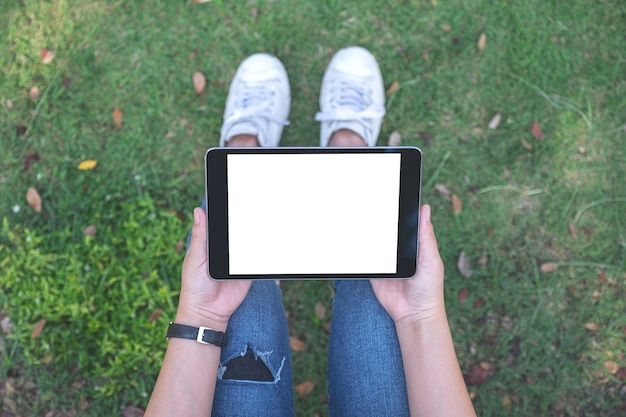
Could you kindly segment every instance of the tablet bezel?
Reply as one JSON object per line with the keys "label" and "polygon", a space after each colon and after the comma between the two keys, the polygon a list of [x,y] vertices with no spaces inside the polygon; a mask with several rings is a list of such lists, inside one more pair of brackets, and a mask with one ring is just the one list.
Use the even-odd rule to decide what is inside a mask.
{"label": "tablet bezel", "polygon": [[[210,277],[217,280],[250,279],[260,280],[267,279],[294,279],[298,280],[309,279],[358,279],[395,278],[402,279],[411,278],[415,273],[417,265],[417,256],[419,213],[421,201],[421,185],[422,161],[421,150],[416,147],[401,146],[403,147],[240,147],[221,147],[208,149],[205,155],[205,190],[207,201],[207,227],[208,235],[207,244],[208,256],[207,269]],[[401,154],[397,253],[395,274],[364,273],[346,274],[273,274],[233,275],[229,274],[228,209],[227,154],[340,154],[342,153],[397,153]]]}

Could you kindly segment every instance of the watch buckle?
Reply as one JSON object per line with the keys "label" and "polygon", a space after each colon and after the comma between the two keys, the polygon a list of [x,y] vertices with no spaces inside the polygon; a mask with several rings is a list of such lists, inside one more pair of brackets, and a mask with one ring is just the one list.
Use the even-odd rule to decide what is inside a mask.
{"label": "watch buckle", "polygon": [[213,330],[211,329],[206,327],[200,326],[198,330],[198,334],[196,340],[198,343],[205,344],[210,344],[209,342],[205,342],[203,339],[205,330]]}

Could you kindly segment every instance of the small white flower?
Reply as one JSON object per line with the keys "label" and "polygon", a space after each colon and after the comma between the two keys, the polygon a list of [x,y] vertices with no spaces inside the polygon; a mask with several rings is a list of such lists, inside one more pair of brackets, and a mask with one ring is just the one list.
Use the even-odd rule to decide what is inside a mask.
{"label": "small white flower", "polygon": [[17,214],[18,213],[19,213],[21,208],[20,205],[17,204],[13,206],[13,212]]}
{"label": "small white flower", "polygon": [[43,174],[42,173],[38,173],[36,177],[36,178],[39,182],[43,177]]}
{"label": "small white flower", "polygon": [[135,181],[140,181],[141,179],[141,175],[137,174],[134,176]]}
{"label": "small white flower", "polygon": [[83,269],[84,269],[85,272],[89,272],[91,270],[91,266],[89,264],[85,264]]}

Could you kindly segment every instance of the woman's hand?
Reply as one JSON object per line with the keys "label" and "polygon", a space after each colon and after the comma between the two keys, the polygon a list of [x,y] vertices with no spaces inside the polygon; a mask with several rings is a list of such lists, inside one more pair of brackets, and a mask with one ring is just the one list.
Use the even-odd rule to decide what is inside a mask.
{"label": "woman's hand", "polygon": [[205,213],[201,208],[194,208],[194,219],[190,247],[183,262],[181,291],[176,321],[181,324],[210,327],[215,330],[224,331],[230,317],[245,298],[252,282],[248,280],[224,281],[215,281],[209,277],[207,269],[207,221]]}
{"label": "woman's hand", "polygon": [[425,205],[420,208],[420,214],[418,254],[418,263],[416,273],[410,280],[371,280],[372,287],[379,301],[396,323],[410,321],[417,321],[424,320],[445,312],[443,292],[444,272],[444,266],[439,253],[433,227],[430,218],[430,206]]}

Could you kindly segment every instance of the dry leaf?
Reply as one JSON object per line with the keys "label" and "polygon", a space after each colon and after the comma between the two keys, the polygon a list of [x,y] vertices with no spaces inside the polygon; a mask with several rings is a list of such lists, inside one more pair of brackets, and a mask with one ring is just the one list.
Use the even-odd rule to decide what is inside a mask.
{"label": "dry leaf", "polygon": [[614,375],[618,372],[619,368],[619,366],[616,362],[612,361],[606,361],[604,364],[604,365],[606,369],[610,374]]}
{"label": "dry leaf", "polygon": [[603,268],[600,272],[600,283],[602,284],[606,284],[607,282],[606,272]]}
{"label": "dry leaf", "polygon": [[117,128],[121,128],[122,126],[122,119],[123,115],[121,110],[119,108],[115,108],[112,113],[112,118],[114,123]]}
{"label": "dry leaf", "polygon": [[149,315],[149,322],[153,322],[155,321],[162,315],[163,311],[162,309],[157,309]]}
{"label": "dry leaf", "polygon": [[477,261],[477,264],[481,266],[486,266],[489,261],[489,257],[487,254],[483,254]]}
{"label": "dry leaf", "polygon": [[298,395],[302,398],[306,398],[313,390],[315,388],[315,384],[311,381],[306,381],[294,387],[294,389]]}
{"label": "dry leaf", "polygon": [[88,226],[83,230],[83,234],[87,236],[93,236],[97,233],[97,229],[95,225],[93,224],[92,224]]}
{"label": "dry leaf", "polygon": [[181,240],[180,240],[175,244],[174,249],[176,253],[181,253],[184,248],[184,242]]}
{"label": "dry leaf", "polygon": [[568,225],[568,227],[570,234],[572,237],[572,238],[576,240],[578,237],[577,231],[573,223],[570,222]]}
{"label": "dry leaf", "polygon": [[5,316],[7,317],[3,317],[0,321],[0,327],[2,330],[3,334],[8,334],[12,332],[12,324],[10,318],[11,317]]}
{"label": "dry leaf", "polygon": [[468,258],[466,255],[465,251],[461,251],[457,263],[457,267],[462,276],[466,278],[470,278],[471,277],[473,273],[470,267],[470,263]]}
{"label": "dry leaf", "polygon": [[84,160],[78,164],[78,170],[90,170],[96,167],[97,163],[97,161],[95,160]]}
{"label": "dry leaf", "polygon": [[29,92],[29,98],[34,101],[35,100],[39,98],[40,94],[40,92],[38,88],[34,86],[31,89]]}
{"label": "dry leaf", "polygon": [[31,334],[31,338],[34,339],[38,338],[41,334],[46,324],[46,319],[40,319],[35,325],[33,329]]}
{"label": "dry leaf", "polygon": [[543,133],[540,125],[536,122],[535,122],[532,127],[532,133],[536,140],[540,141],[543,140]]}
{"label": "dry leaf", "polygon": [[297,352],[301,352],[305,350],[306,346],[304,342],[300,340],[295,337],[291,337],[289,338],[290,342],[290,347],[292,351]]}
{"label": "dry leaf", "polygon": [[466,288],[462,288],[458,293],[458,295],[457,295],[459,303],[463,303],[467,298],[469,294],[469,290]]}
{"label": "dry leaf", "polygon": [[204,75],[200,72],[195,71],[197,72],[194,72],[192,77],[194,89],[197,94],[201,94],[204,90],[206,86],[206,79]]}
{"label": "dry leaf", "polygon": [[10,110],[13,109],[13,101],[9,99],[7,99],[5,103],[6,107]]}
{"label": "dry leaf", "polygon": [[524,139],[522,137],[521,142],[522,146],[526,149],[530,151],[531,149],[532,151],[532,145]]}
{"label": "dry leaf", "polygon": [[211,1],[212,0],[193,0],[194,3],[199,4],[207,3]]}
{"label": "dry leaf", "polygon": [[512,408],[512,404],[511,399],[508,394],[505,393],[503,396],[502,401],[502,405],[509,411],[511,411]]}
{"label": "dry leaf", "polygon": [[591,322],[587,322],[589,323],[585,323],[584,326],[587,330],[594,331],[598,331],[600,330],[600,326],[595,323]]}
{"label": "dry leaf", "polygon": [[315,307],[316,317],[321,320],[325,317],[326,311],[326,309],[324,305],[319,301],[318,300]]}
{"label": "dry leaf", "polygon": [[475,364],[472,368],[469,374],[464,374],[464,379],[467,385],[479,385],[483,384],[489,375],[489,371],[481,366],[480,364]]}
{"label": "dry leaf", "polygon": [[618,379],[626,381],[626,367],[621,367],[617,372],[615,375]]}
{"label": "dry leaf", "polygon": [[550,262],[546,262],[548,263],[543,263],[540,267],[540,272],[544,273],[548,273],[556,271],[558,268],[558,264]]}
{"label": "dry leaf", "polygon": [[42,48],[40,51],[40,56],[42,60],[43,64],[48,64],[52,62],[54,58],[54,54],[49,50],[46,48]]}
{"label": "dry leaf", "polygon": [[26,195],[26,199],[28,203],[33,209],[36,213],[40,213],[42,210],[42,200],[38,192],[35,188],[31,187],[28,188]]}
{"label": "dry leaf", "polygon": [[440,196],[446,200],[450,201],[451,199],[452,194],[450,191],[445,185],[441,184],[436,184],[434,188],[438,192]]}
{"label": "dry leaf", "polygon": [[391,147],[399,146],[401,146],[400,145],[402,141],[401,135],[396,131],[395,131],[391,133],[391,134],[388,141],[388,146],[393,146]]}
{"label": "dry leaf", "polygon": [[484,299],[481,296],[474,301],[473,306],[474,308],[478,308],[482,307],[485,303]]}
{"label": "dry leaf", "polygon": [[386,91],[386,96],[389,97],[399,89],[400,85],[399,81],[395,80]]}
{"label": "dry leaf", "polygon": [[456,215],[460,214],[463,205],[462,201],[456,194],[452,194],[451,197],[451,202],[453,213]]}
{"label": "dry leaf", "polygon": [[488,125],[488,128],[494,130],[492,129],[496,129],[499,125],[501,121],[501,113],[496,113],[492,118]]}
{"label": "dry leaf", "polygon": [[451,26],[447,24],[443,24],[442,27],[443,31],[448,32],[452,31],[451,30]]}
{"label": "dry leaf", "polygon": [[125,406],[121,411],[121,413],[122,417],[143,417],[145,412],[143,409],[133,406]]}
{"label": "dry leaf", "polygon": [[484,33],[482,33],[479,37],[477,44],[479,51],[484,51],[484,50],[486,46],[486,34]]}

